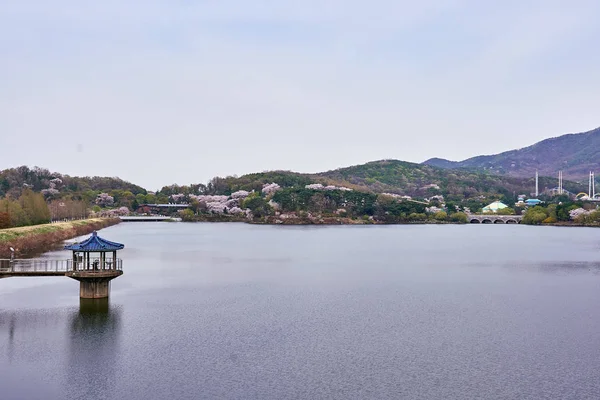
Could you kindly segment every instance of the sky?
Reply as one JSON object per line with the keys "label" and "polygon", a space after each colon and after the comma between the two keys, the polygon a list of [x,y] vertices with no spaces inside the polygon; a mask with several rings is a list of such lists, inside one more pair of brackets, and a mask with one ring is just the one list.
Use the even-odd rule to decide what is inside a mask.
{"label": "sky", "polygon": [[128,0],[89,1],[85,0],[0,0],[0,169],[28,164],[75,176],[117,176],[152,190],[171,184],[205,183],[214,176],[240,175],[274,169],[315,172],[389,158],[419,162],[435,156],[455,160],[527,146],[545,138],[590,130],[600,126],[600,23],[600,1],[508,0],[500,2],[463,0],[413,1],[387,0],[276,0]]}

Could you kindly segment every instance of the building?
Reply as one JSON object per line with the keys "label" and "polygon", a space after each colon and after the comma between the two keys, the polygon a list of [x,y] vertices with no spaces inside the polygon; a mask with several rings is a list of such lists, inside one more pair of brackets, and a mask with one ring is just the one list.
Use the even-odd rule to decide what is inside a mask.
{"label": "building", "polygon": [[495,213],[502,209],[509,207],[507,205],[499,201],[494,201],[494,202],[484,207],[483,208],[482,210],[485,214],[487,212],[491,212]]}
{"label": "building", "polygon": [[528,199],[524,201],[527,206],[535,206],[540,204],[541,202],[541,200],[537,199]]}

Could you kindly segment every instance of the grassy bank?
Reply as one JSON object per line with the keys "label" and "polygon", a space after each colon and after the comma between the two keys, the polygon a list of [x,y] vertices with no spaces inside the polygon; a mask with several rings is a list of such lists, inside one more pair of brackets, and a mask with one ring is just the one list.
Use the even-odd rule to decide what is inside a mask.
{"label": "grassy bank", "polygon": [[115,218],[95,218],[97,219],[78,220],[74,221],[30,226],[6,229],[0,230],[0,258],[10,258],[10,247],[15,248],[15,257],[23,257],[50,250],[63,241],[79,236],[119,223],[121,219]]}

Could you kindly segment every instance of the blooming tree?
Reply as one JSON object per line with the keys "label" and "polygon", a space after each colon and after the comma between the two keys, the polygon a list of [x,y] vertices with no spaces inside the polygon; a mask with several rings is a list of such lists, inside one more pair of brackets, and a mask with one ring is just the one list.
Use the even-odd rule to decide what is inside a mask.
{"label": "blooming tree", "polygon": [[247,191],[243,190],[239,190],[239,191],[232,193],[230,197],[233,199],[242,199],[248,197],[250,193]]}
{"label": "blooming tree", "polygon": [[306,189],[315,190],[323,190],[324,188],[325,187],[321,184],[310,184],[305,186]]}
{"label": "blooming tree", "polygon": [[44,196],[49,197],[60,193],[59,190],[56,189],[51,187],[51,188],[41,190],[41,192]]}
{"label": "blooming tree", "polygon": [[588,211],[582,208],[576,208],[578,209],[571,210],[569,213],[570,219],[574,220],[580,216],[590,214],[590,211]]}
{"label": "blooming tree", "polygon": [[116,212],[118,215],[122,215],[124,216],[129,214],[130,212],[129,208],[127,207],[120,207],[120,208],[116,210]]}
{"label": "blooming tree", "polygon": [[199,202],[223,202],[228,200],[230,196],[222,195],[189,195],[190,198]]}
{"label": "blooming tree", "polygon": [[225,203],[219,202],[207,202],[206,205],[207,205],[207,209],[210,213],[215,214],[223,214],[225,211],[226,207]]}
{"label": "blooming tree", "polygon": [[114,204],[114,198],[106,193],[100,193],[97,197],[95,201],[96,204],[103,207],[110,206]]}
{"label": "blooming tree", "polygon": [[279,185],[276,183],[270,183],[272,184],[267,184],[263,185],[262,192],[263,194],[267,195],[272,194],[281,189],[280,185]]}
{"label": "blooming tree", "polygon": [[344,187],[331,185],[326,186],[316,183],[318,184],[310,184],[305,186],[306,189],[315,190],[335,190],[348,191],[352,191],[352,189]]}
{"label": "blooming tree", "polygon": [[174,194],[170,196],[172,202],[176,204],[178,204],[184,201],[186,196],[187,195],[179,193],[181,194]]}

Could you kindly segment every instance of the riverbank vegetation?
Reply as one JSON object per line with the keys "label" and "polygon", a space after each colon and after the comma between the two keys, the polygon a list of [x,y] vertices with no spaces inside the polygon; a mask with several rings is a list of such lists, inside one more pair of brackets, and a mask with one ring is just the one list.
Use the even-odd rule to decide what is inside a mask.
{"label": "riverbank vegetation", "polygon": [[9,198],[0,198],[0,229],[22,226],[49,223],[51,217],[49,207],[41,193],[35,193],[30,189],[24,189],[19,197],[13,200]]}
{"label": "riverbank vegetation", "polygon": [[533,207],[531,207],[524,211],[523,216],[522,223],[532,225],[554,225],[595,226],[600,226],[600,210],[597,209],[596,203],[585,201],[573,201],[564,195],[558,196],[553,199],[547,199],[546,203]]}
{"label": "riverbank vegetation", "polygon": [[291,224],[382,223],[467,223],[467,215],[456,207],[442,209],[434,205],[440,205],[438,199],[428,203],[409,199],[393,194],[379,194],[356,191],[346,187],[326,186],[319,184],[309,184],[303,187],[292,187],[284,188],[276,183],[267,183],[258,191],[239,190],[229,195],[188,195],[192,204],[189,208],[178,212],[183,221],[248,221],[258,223]]}
{"label": "riverbank vegetation", "polygon": [[9,258],[11,255],[10,247],[14,248],[16,257],[23,256],[27,256],[52,249],[58,243],[79,236],[84,235],[103,228],[117,224],[121,220],[113,218],[97,218],[95,219],[79,220],[73,221],[5,229],[0,230],[0,258]]}
{"label": "riverbank vegetation", "polygon": [[[0,171],[0,227],[24,226],[44,222],[99,217],[116,217],[129,214],[179,214],[184,221],[247,221],[263,223],[291,223],[298,220],[307,223],[337,222],[384,223],[461,223],[466,221],[466,214],[481,212],[483,207],[497,200],[509,206],[497,212],[504,214],[519,214],[525,209],[516,204],[518,193],[529,193],[534,184],[534,178],[518,178],[471,170],[452,170],[394,160],[383,160],[315,174],[304,174],[287,171],[271,171],[240,176],[216,177],[205,184],[179,185],[166,186],[156,192],[149,192],[140,187],[116,178],[85,177],[79,178],[50,172],[44,169],[22,167]],[[530,211],[525,221],[532,224],[564,221],[564,211],[557,205],[555,210],[546,208]],[[581,184],[565,181],[564,187],[573,192],[582,191]],[[552,178],[540,177],[540,187],[547,188],[553,184]],[[155,206],[169,203],[183,206]]]}

